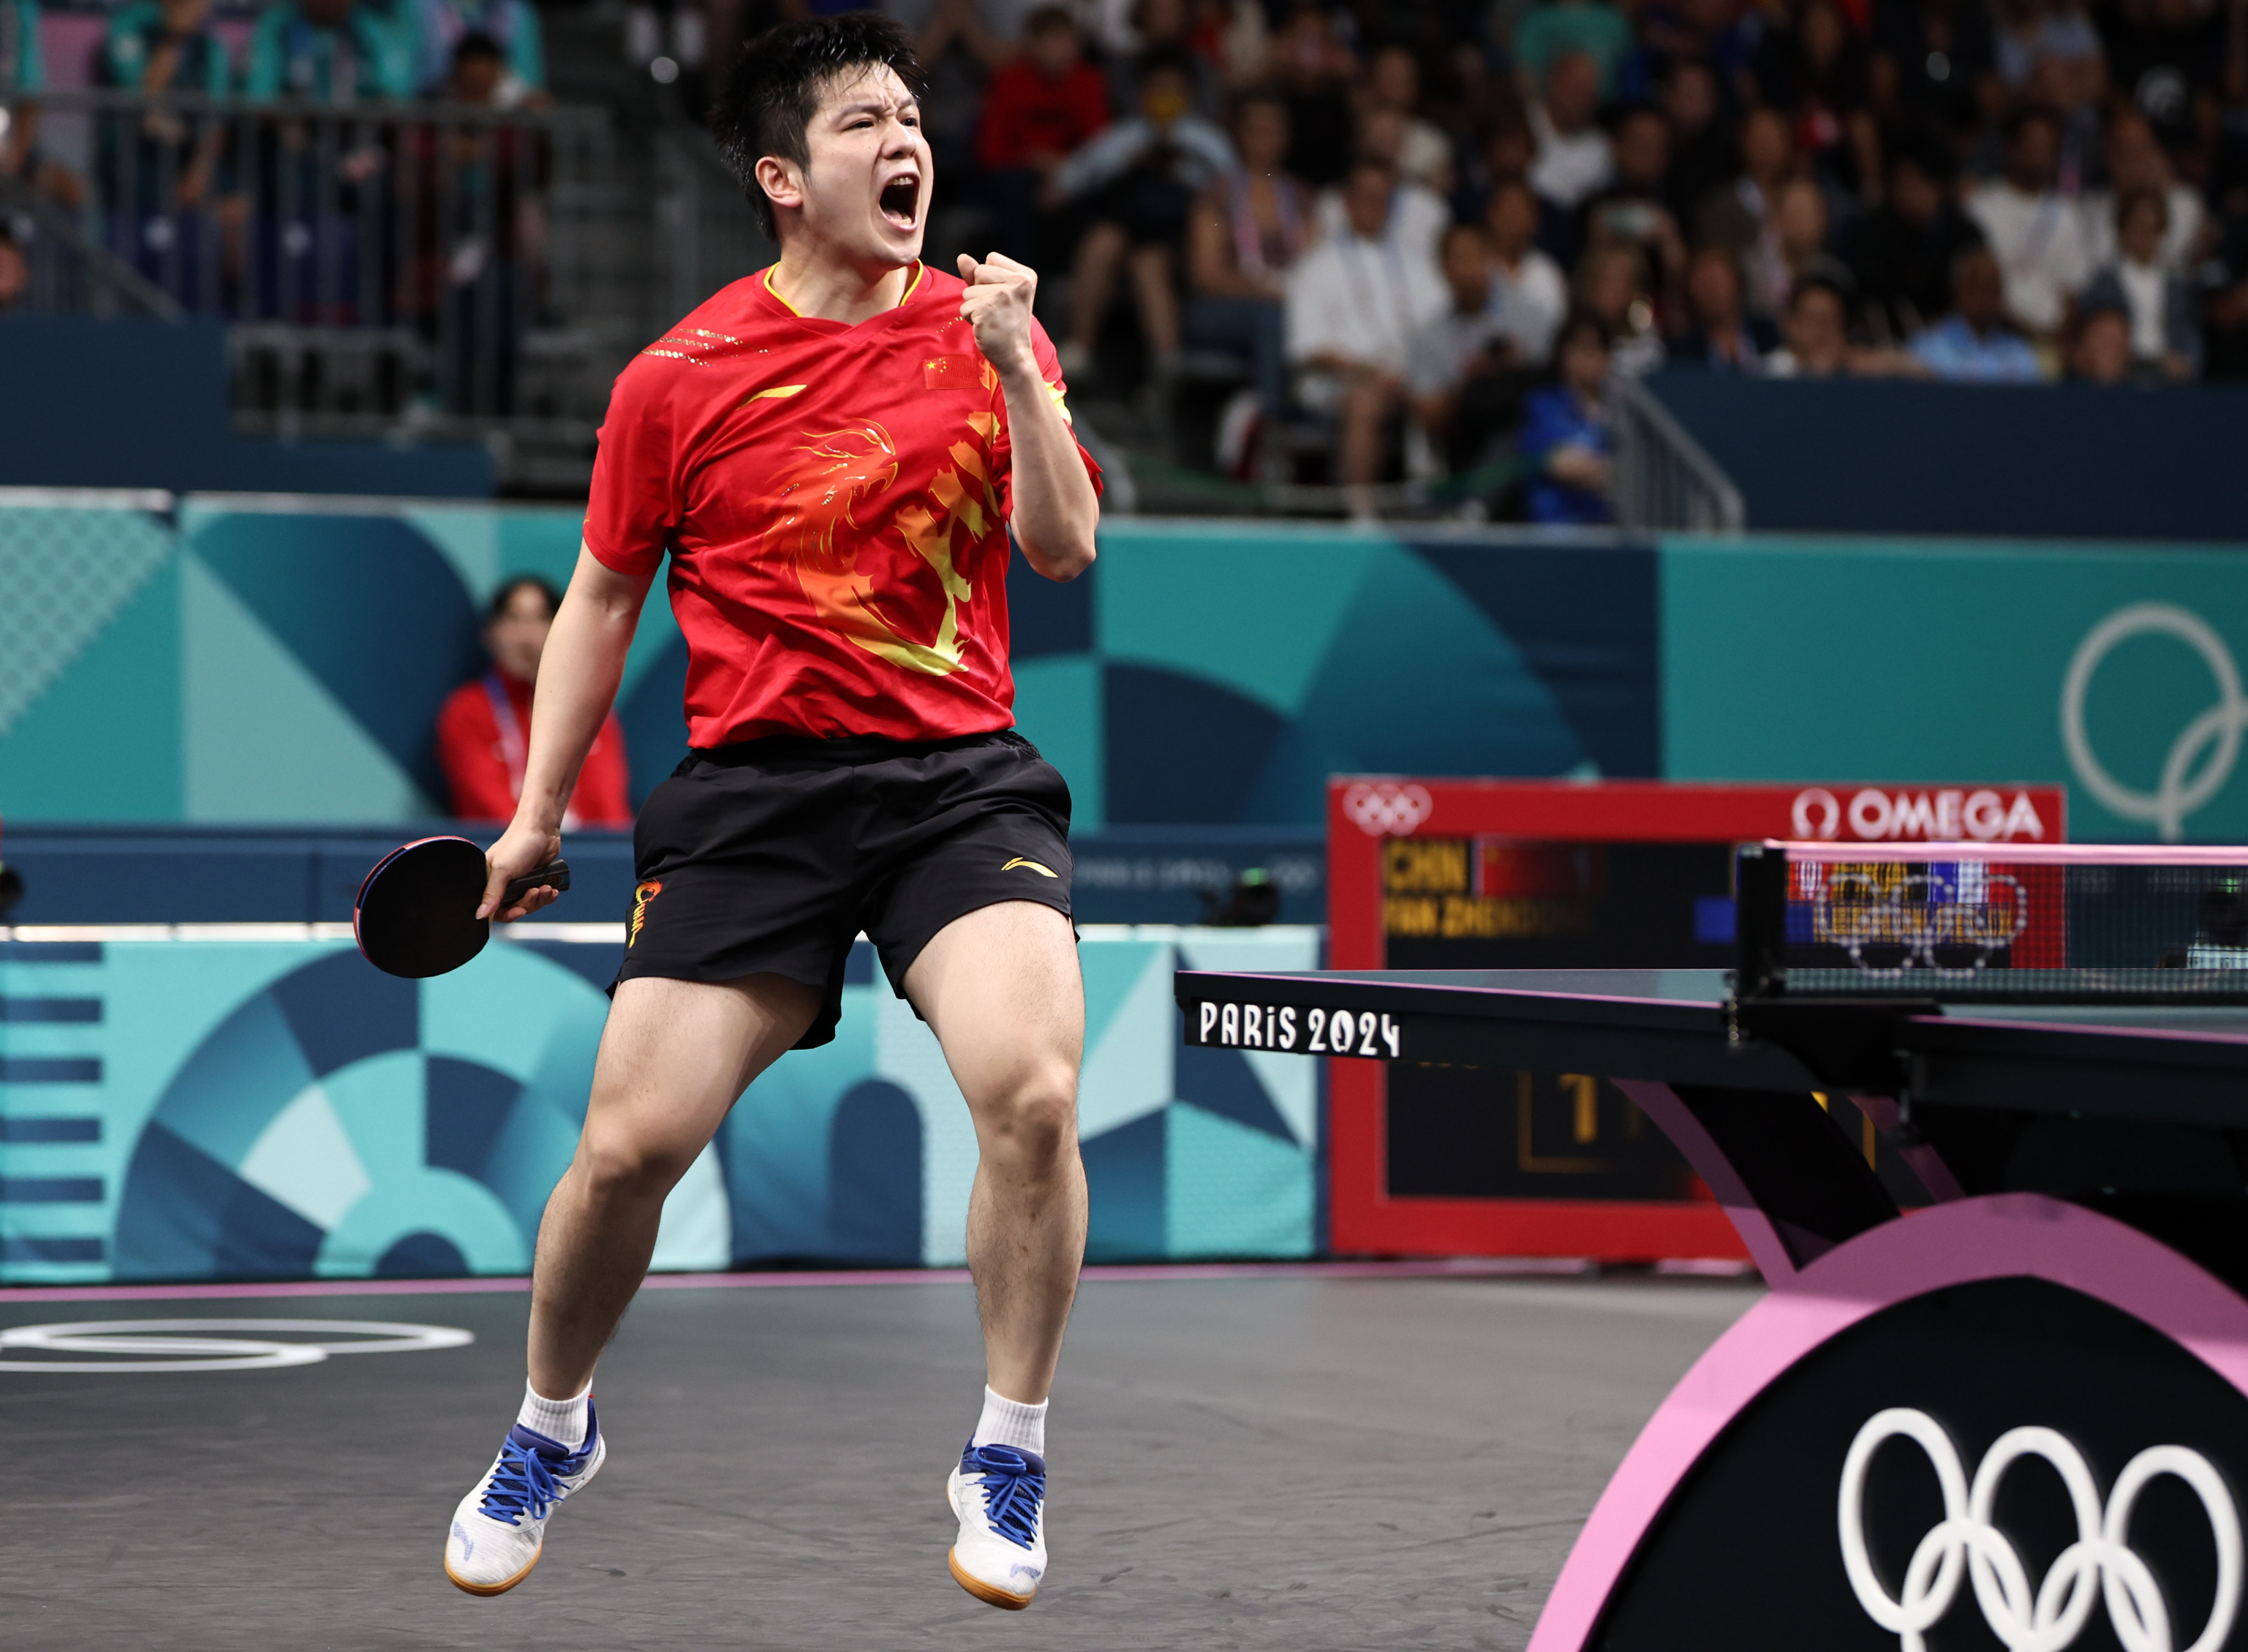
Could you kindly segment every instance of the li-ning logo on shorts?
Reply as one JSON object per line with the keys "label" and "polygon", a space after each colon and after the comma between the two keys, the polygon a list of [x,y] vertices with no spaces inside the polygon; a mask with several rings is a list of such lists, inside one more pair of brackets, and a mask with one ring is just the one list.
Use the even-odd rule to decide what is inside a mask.
{"label": "li-ning logo on shorts", "polygon": [[1058,874],[1042,864],[1018,855],[1008,860],[1000,869],[1004,871],[1022,867],[1032,870],[1051,879],[1056,878]]}
{"label": "li-ning logo on shorts", "polygon": [[[2140,1493],[2156,1476],[2175,1476],[2198,1497],[2209,1522],[2217,1559],[2216,1590],[2205,1625],[2183,1652],[2215,1652],[2228,1637],[2243,1599],[2244,1543],[2239,1517],[2224,1477],[2203,1456],[2177,1444],[2150,1447],[2129,1460],[2109,1490],[2105,1506],[2087,1460],[2072,1442],[2048,1427],[2018,1427],[1998,1437],[1970,1477],[1950,1436],[1925,1412],[1900,1407],[1876,1413],[1860,1430],[1844,1462],[1838,1504],[1844,1567],[1859,1601],[1876,1624],[1899,1635],[1902,1652],[1925,1652],[1927,1635],[1949,1612],[1964,1580],[1969,1581],[1987,1625],[2011,1652],[2060,1652],[2074,1643],[2094,1609],[2104,1601],[2111,1628],[2128,1652],[2178,1652],[2178,1640],[2155,1573],[2129,1544],[2131,1514]],[[1899,1594],[1890,1596],[1871,1561],[1864,1525],[1864,1485],[1874,1450],[1899,1435],[1918,1443],[1936,1473],[1945,1518],[1922,1536],[1906,1566]],[[2012,1464],[2025,1456],[2040,1457],[2060,1475],[2073,1514],[2078,1535],[2038,1580],[1991,1518],[2000,1480]]]}
{"label": "li-ning logo on shorts", "polygon": [[641,881],[635,888],[634,905],[628,928],[627,949],[635,942],[643,924],[648,903],[660,894],[663,885],[660,881]]}

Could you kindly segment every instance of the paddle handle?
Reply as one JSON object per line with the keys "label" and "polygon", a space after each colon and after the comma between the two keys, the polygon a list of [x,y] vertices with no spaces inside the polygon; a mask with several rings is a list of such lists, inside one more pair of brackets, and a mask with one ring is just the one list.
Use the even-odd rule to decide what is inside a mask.
{"label": "paddle handle", "polygon": [[533,889],[542,887],[552,887],[559,895],[571,888],[570,868],[566,860],[559,858],[511,881],[504,892],[498,909],[503,912],[517,903]]}

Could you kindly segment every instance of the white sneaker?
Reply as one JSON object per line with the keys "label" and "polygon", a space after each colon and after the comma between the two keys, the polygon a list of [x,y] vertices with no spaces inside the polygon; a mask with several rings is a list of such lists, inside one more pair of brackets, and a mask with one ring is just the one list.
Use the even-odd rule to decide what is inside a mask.
{"label": "white sneaker", "polygon": [[961,1525],[948,1559],[954,1580],[978,1600],[1005,1609],[1020,1609],[1031,1604],[1048,1564],[1042,1518],[1047,1472],[1041,1457],[997,1443],[978,1447],[971,1444],[947,1480],[948,1500]]}
{"label": "white sneaker", "polygon": [[606,1443],[589,1404],[586,1441],[575,1450],[518,1423],[511,1429],[492,1467],[456,1509],[445,1547],[445,1575],[460,1589],[483,1597],[504,1594],[525,1579],[541,1557],[545,1526],[557,1504],[590,1482],[606,1458]]}

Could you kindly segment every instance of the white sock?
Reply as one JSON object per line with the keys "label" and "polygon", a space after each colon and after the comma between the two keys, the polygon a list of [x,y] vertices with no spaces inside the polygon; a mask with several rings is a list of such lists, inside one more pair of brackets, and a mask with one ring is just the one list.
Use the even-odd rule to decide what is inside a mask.
{"label": "white sock", "polygon": [[521,1425],[573,1449],[584,1443],[587,1432],[591,1389],[568,1400],[551,1400],[539,1395],[526,1381],[524,1396],[517,1421]]}
{"label": "white sock", "polygon": [[987,1386],[981,1416],[970,1441],[976,1446],[995,1443],[1007,1445],[1045,1457],[1045,1429],[1048,1403],[1025,1404],[1000,1396]]}

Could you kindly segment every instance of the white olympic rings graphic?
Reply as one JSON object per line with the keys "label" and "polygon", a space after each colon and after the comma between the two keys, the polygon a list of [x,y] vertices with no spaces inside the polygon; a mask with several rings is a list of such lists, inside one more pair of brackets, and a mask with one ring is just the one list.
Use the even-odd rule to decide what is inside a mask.
{"label": "white olympic rings graphic", "polygon": [[[2060,717],[2064,746],[2076,777],[2104,806],[2126,819],[2152,822],[2165,842],[2182,839],[2185,817],[2206,805],[2229,780],[2238,757],[2244,731],[2248,731],[2248,696],[2244,696],[2238,666],[2220,634],[2197,614],[2174,604],[2149,601],[2120,607],[2084,635],[2070,661],[2061,690]],[[2092,678],[2107,656],[2123,642],[2145,634],[2176,637],[2198,655],[2216,681],[2217,701],[2188,723],[2169,748],[2155,792],[2140,792],[2117,780],[2094,756],[2085,724],[2085,703]]]}
{"label": "white olympic rings graphic", "polygon": [[1427,789],[1415,783],[1402,785],[1360,783],[1346,788],[1342,802],[1343,812],[1369,835],[1410,835],[1433,812],[1433,801]]}
{"label": "white olympic rings graphic", "polygon": [[[2162,1594],[2152,1571],[2128,1543],[2135,1501],[2149,1481],[2166,1473],[2183,1480],[2201,1498],[2215,1541],[2217,1578],[2209,1620],[2186,1652],[2217,1652],[2230,1634],[2241,1601],[2244,1543],[2238,1514],[2224,1479],[2205,1457],[2176,1444],[2151,1447],[2133,1457],[2115,1480],[2104,1514],[2092,1472],[2076,1447],[2058,1431],[2044,1427],[2013,1428],[1993,1443],[1969,1484],[1954,1443],[1936,1421],[1919,1410],[1899,1407],[1879,1412],[1862,1425],[1846,1457],[1840,1488],[1839,1520],[1844,1566],[1861,1605],[1879,1626],[1899,1635],[1903,1652],[1924,1652],[1926,1634],[1952,1605],[1964,1569],[1990,1628],[2011,1652],[2060,1652],[2077,1640],[2100,1594],[2124,1652],[2174,1652],[2175,1643]],[[1938,1477],[1945,1518],[1922,1539],[1907,1567],[1899,1597],[1889,1596],[1872,1566],[1863,1527],[1863,1484],[1875,1450],[1896,1436],[1912,1439],[1924,1450]],[[2034,1587],[2018,1555],[1991,1518],[2000,1480],[2010,1467],[2025,1455],[2041,1457],[2059,1471],[2073,1506],[2079,1534]]]}
{"label": "white olympic rings graphic", "polygon": [[[467,1346],[476,1339],[465,1329],[408,1323],[291,1319],[210,1319],[198,1318],[50,1324],[0,1328],[0,1351],[20,1349],[113,1356],[84,1361],[0,1360],[0,1371],[51,1374],[206,1372],[274,1368],[318,1364],[332,1355],[416,1352]],[[333,1340],[289,1341],[271,1340],[274,1333],[318,1333]],[[208,1334],[215,1332],[268,1333],[258,1339]]]}
{"label": "white olympic rings graphic", "polygon": [[[1840,869],[1830,877],[1813,909],[1814,937],[1843,944],[1856,968],[1874,978],[1899,979],[1916,963],[1945,980],[1971,979],[2019,936],[2029,922],[2028,895],[2016,878],[2003,873],[1983,873],[1978,900],[1969,901],[1942,876],[1923,873],[1909,874],[1884,890],[1866,874]],[[1868,945],[1902,948],[1902,962],[1892,967],[1868,963],[1864,954]],[[1972,963],[1948,964],[1938,960],[1937,949],[1974,952]],[[2002,893],[2012,897],[2003,903],[1995,898]]]}

